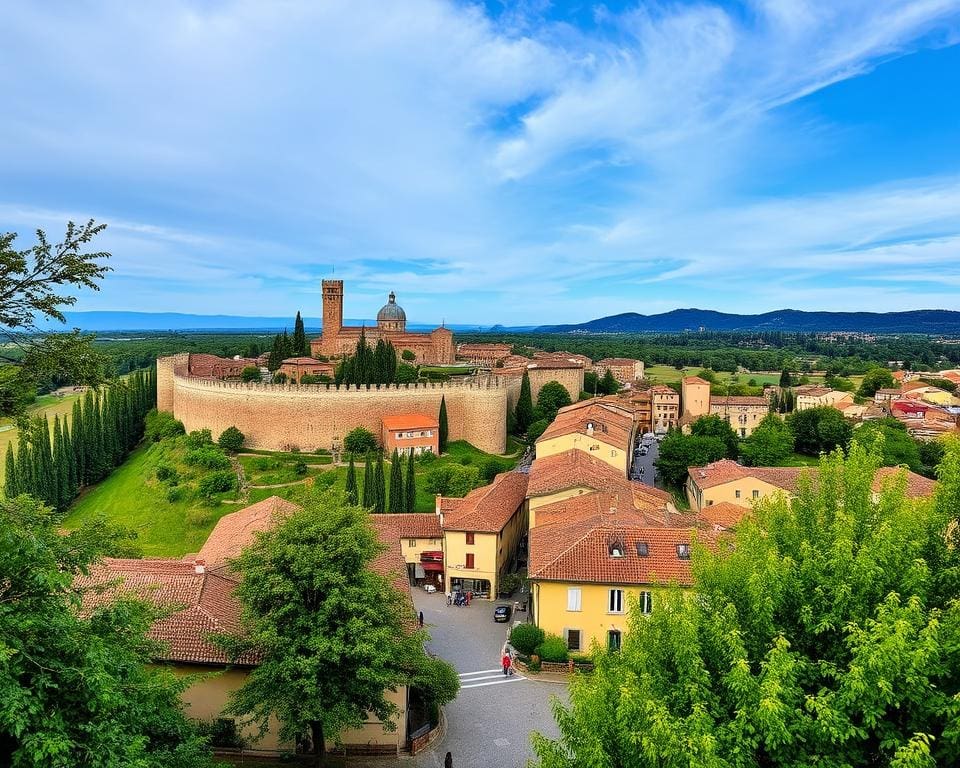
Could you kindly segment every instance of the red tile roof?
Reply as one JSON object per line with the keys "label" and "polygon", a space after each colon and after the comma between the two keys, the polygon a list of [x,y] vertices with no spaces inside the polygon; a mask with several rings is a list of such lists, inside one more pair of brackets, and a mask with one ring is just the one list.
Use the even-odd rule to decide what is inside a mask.
{"label": "red tile roof", "polygon": [[631,442],[635,432],[632,411],[612,402],[598,399],[592,399],[560,410],[554,420],[536,442],[538,443],[566,435],[580,433],[628,452],[632,448]]}
{"label": "red tile roof", "polygon": [[289,514],[300,508],[296,505],[275,495],[260,502],[226,515],[219,520],[195,558],[211,566],[223,565],[228,559],[238,557],[241,550],[253,543],[256,533],[267,530],[273,526],[277,516]]}
{"label": "red tile roof", "polygon": [[[442,532],[439,515],[432,513],[394,513],[379,515],[378,519],[396,526],[399,539],[414,538],[428,538],[435,539],[442,538]],[[459,498],[454,501],[461,501]]]}
{"label": "red tile roof", "polygon": [[570,450],[536,459],[530,467],[528,492],[529,496],[549,495],[563,490],[580,487],[585,487],[597,490],[622,490],[627,488],[629,482],[621,472],[606,462],[592,456],[587,452],[575,449]]}
{"label": "red tile roof", "polygon": [[437,417],[427,415],[418,413],[404,414],[390,416],[384,416],[382,419],[384,429],[388,431],[395,431],[413,429],[439,429],[439,423]]}
{"label": "red tile roof", "polygon": [[443,526],[445,530],[499,533],[527,498],[528,475],[520,472],[505,472],[497,475],[491,484],[473,491],[465,497],[456,509],[444,515]]}
{"label": "red tile roof", "polygon": [[682,383],[686,384],[701,385],[705,385],[709,386],[709,382],[697,376],[687,376],[682,379]]}
{"label": "red tile roof", "polygon": [[710,396],[710,406],[749,406],[765,408],[769,408],[770,403],[768,399],[760,396],[729,396]]}
{"label": "red tile roof", "polygon": [[702,509],[699,516],[702,521],[716,530],[725,530],[734,527],[744,516],[750,512],[749,508],[728,502],[722,502],[710,505]]}

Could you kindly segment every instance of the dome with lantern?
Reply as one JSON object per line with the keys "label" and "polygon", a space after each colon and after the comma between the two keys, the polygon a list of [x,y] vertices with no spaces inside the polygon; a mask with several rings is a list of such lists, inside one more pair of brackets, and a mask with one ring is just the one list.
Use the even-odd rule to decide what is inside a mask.
{"label": "dome with lantern", "polygon": [[406,316],[404,310],[396,302],[396,298],[395,293],[391,291],[388,298],[388,303],[381,308],[377,315],[377,327],[383,330],[394,331],[405,331]]}

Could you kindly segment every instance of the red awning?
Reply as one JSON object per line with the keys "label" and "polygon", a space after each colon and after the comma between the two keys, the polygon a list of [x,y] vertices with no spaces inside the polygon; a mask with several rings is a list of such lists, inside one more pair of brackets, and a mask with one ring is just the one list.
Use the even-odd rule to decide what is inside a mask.
{"label": "red awning", "polygon": [[443,551],[425,551],[421,553],[421,559],[436,560],[442,560],[443,556]]}
{"label": "red awning", "polygon": [[420,565],[424,571],[429,571],[442,572],[444,569],[442,563],[428,562],[421,562]]}

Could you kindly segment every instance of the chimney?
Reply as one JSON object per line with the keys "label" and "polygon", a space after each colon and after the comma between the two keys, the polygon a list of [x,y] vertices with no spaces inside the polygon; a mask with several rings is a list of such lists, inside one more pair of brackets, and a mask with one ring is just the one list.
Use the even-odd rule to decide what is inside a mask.
{"label": "chimney", "polygon": [[194,560],[194,570],[195,574],[200,575],[205,574],[205,560],[201,559]]}

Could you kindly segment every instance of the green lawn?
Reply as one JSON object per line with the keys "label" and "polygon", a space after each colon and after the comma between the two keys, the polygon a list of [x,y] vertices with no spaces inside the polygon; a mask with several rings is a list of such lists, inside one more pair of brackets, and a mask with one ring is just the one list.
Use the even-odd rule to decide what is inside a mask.
{"label": "green lawn", "polygon": [[[673,383],[679,383],[683,377],[696,375],[703,368],[699,367],[689,367],[679,370],[672,366],[662,365],[653,365],[645,368],[645,376],[653,382],[666,384]],[[780,373],[743,373],[735,374],[727,372],[716,372],[718,381],[746,384],[753,379],[758,387],[768,384],[779,384]],[[823,376],[809,376],[810,383],[823,383]]]}
{"label": "green lawn", "polygon": [[[54,395],[46,395],[38,397],[34,403],[28,408],[28,416],[42,416],[46,414],[51,423],[51,429],[54,416],[59,415],[69,421],[74,402],[82,395],[78,394],[70,394],[62,397]],[[18,431],[13,420],[4,416],[0,421],[0,458],[5,455],[8,444],[13,444],[16,450]],[[0,483],[3,481],[5,467],[4,462],[0,460]]]}
{"label": "green lawn", "polygon": [[801,467],[806,466],[817,467],[819,464],[819,457],[813,457],[795,453],[793,453],[790,457],[783,461],[779,466],[794,467]]}
{"label": "green lawn", "polygon": [[[301,481],[306,477],[314,476],[323,470],[309,465],[316,464],[330,464],[332,460],[330,456],[317,456],[276,454],[277,455],[258,455],[250,456],[242,455],[237,458],[242,465],[248,483],[252,485],[274,485]],[[305,473],[297,474],[296,467],[300,461],[308,465]]]}
{"label": "green lawn", "polygon": [[127,460],[106,479],[82,495],[73,506],[64,521],[64,528],[71,529],[100,515],[137,533],[137,541],[145,556],[178,556],[198,551],[219,518],[240,507],[234,504],[208,505],[187,495],[183,500],[172,502],[167,500],[167,487],[156,479],[156,468],[162,462],[171,463],[170,452],[163,443],[144,444],[134,451]]}

